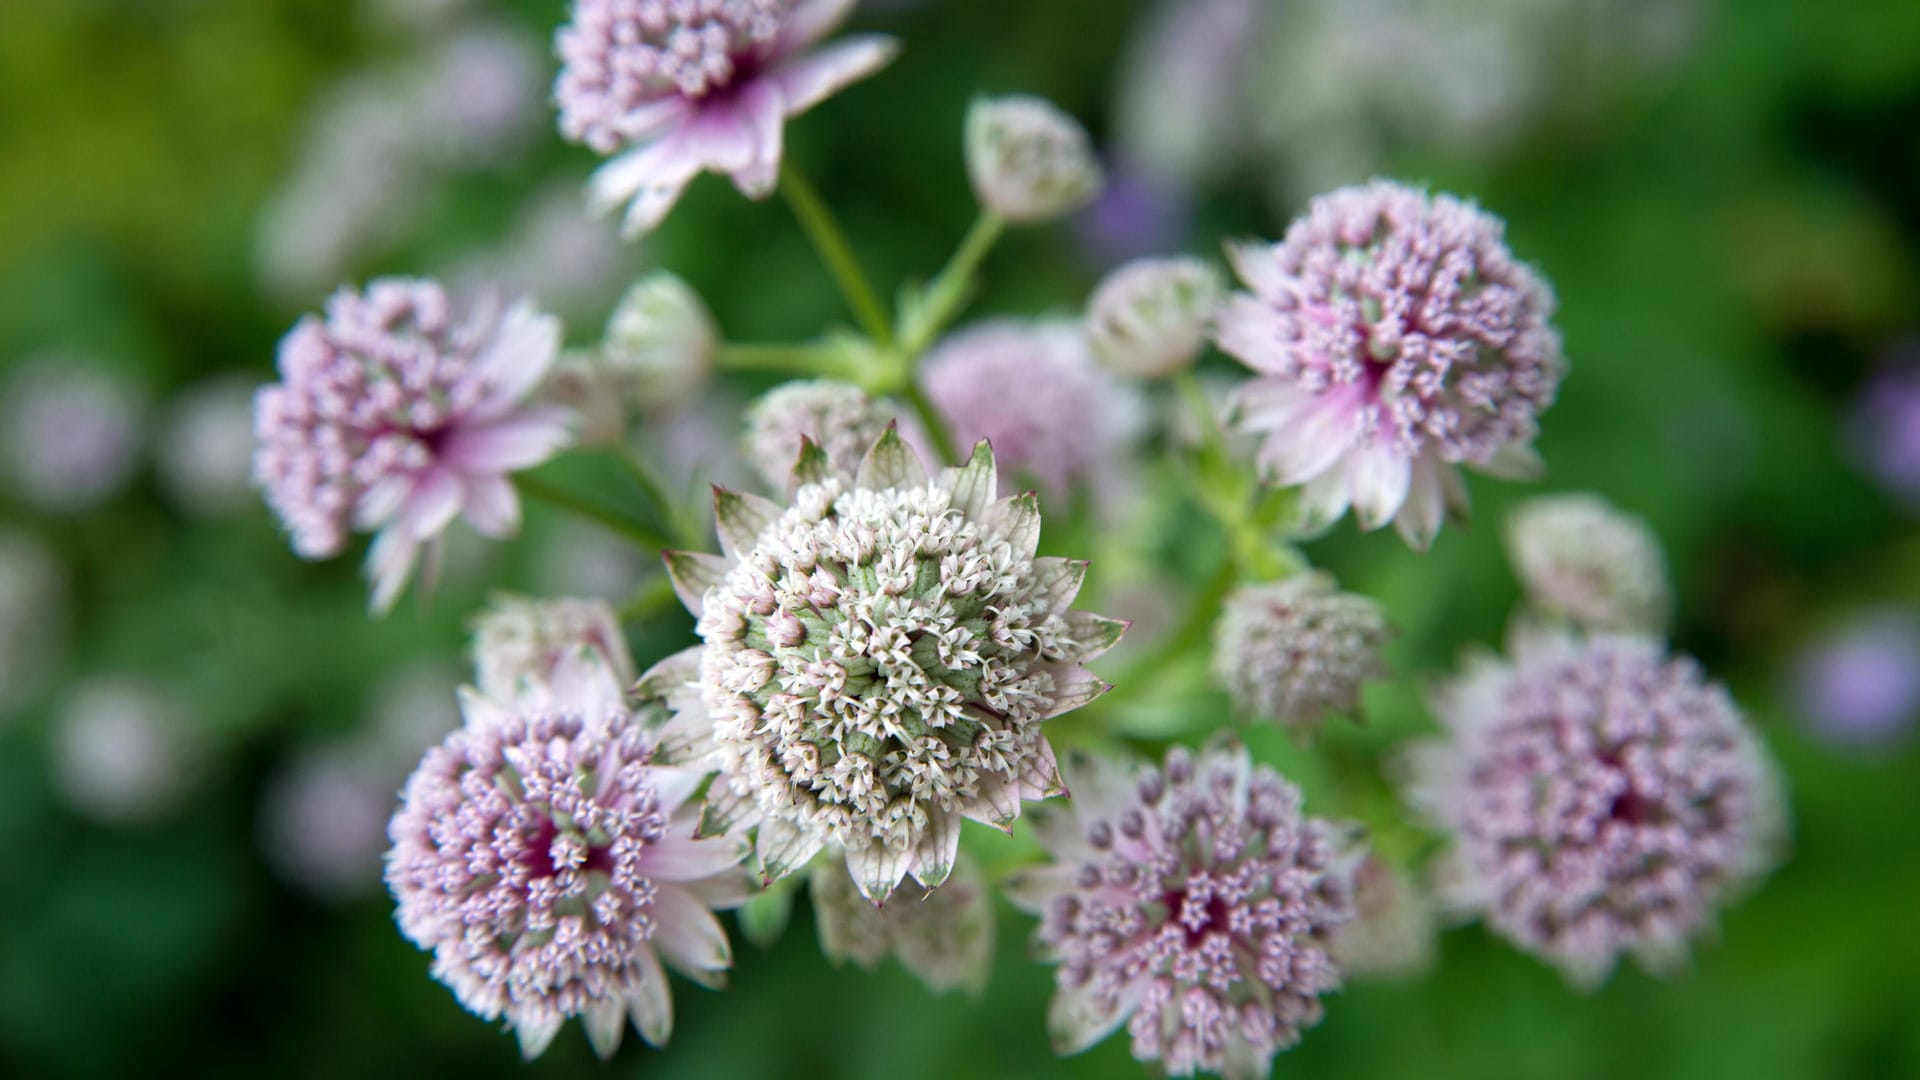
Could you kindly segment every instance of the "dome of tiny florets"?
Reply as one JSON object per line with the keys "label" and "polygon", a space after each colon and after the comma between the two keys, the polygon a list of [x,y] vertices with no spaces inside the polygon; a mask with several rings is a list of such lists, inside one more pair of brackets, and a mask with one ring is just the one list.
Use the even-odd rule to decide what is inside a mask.
{"label": "dome of tiny florets", "polygon": [[1531,449],[1539,413],[1552,404],[1564,367],[1558,334],[1549,324],[1555,301],[1543,280],[1508,251],[1499,219],[1460,199],[1380,180],[1317,197],[1277,245],[1236,245],[1228,252],[1247,291],[1232,297],[1219,315],[1217,343],[1256,374],[1237,398],[1237,425],[1264,437],[1258,464],[1272,484],[1305,485],[1310,525],[1336,519],[1353,505],[1366,529],[1394,520],[1417,547],[1429,541],[1444,511],[1462,500],[1449,486],[1451,467],[1466,464],[1499,475],[1523,475],[1537,468]]}
{"label": "dome of tiny florets", "polygon": [[565,597],[538,600],[502,594],[474,622],[473,654],[477,684],[482,693],[495,701],[511,701],[529,690],[549,686],[555,675],[573,664],[599,665],[620,686],[634,682],[634,663],[617,614],[603,600]]}
{"label": "dome of tiny florets", "polygon": [[1562,969],[1577,985],[1596,986],[1627,953],[1655,972],[1670,969],[1685,957],[1688,940],[1711,928],[1716,907],[1771,865],[1781,838],[1783,808],[1772,764],[1725,691],[1687,658],[1672,658],[1653,640],[1621,636],[1581,640],[1543,635],[1518,642],[1513,664],[1483,660],[1436,695],[1435,706],[1447,729],[1445,738],[1417,745],[1407,759],[1410,802],[1455,842],[1441,875],[1442,901],[1463,913],[1484,916],[1491,930]]}
{"label": "dome of tiny florets", "polygon": [[950,872],[963,817],[1009,828],[1024,801],[1060,794],[1056,765],[1040,723],[1102,694],[1107,686],[1080,665],[1115,643],[1125,624],[1070,608],[1087,564],[1035,555],[1041,517],[1032,495],[995,501],[993,457],[983,443],[967,465],[928,479],[908,446],[890,429],[868,454],[851,485],[837,477],[811,442],[802,456],[798,487],[787,509],[747,494],[720,491],[715,501],[726,557],[669,555],[669,570],[697,618],[703,645],[657,667],[641,684],[660,687],[677,713],[669,729],[710,750],[724,777],[708,800],[722,827],[758,822],[758,849],[768,877],[782,877],[829,843],[843,849],[854,880],[869,899],[883,901],[907,873],[933,887]]}
{"label": "dome of tiny florets", "polygon": [[1073,810],[1045,814],[1035,826],[1055,862],[1013,878],[1008,895],[1040,916],[1036,944],[1059,967],[1049,1021],[1057,1051],[1079,1052],[1125,1024],[1136,1060],[1159,1063],[1170,1076],[1190,1076],[1199,1070],[1249,1078],[1267,1076],[1273,1059],[1322,1018],[1321,996],[1338,988],[1342,980],[1330,952],[1340,927],[1353,916],[1352,875],[1359,856],[1351,827],[1302,816],[1300,791],[1267,767],[1254,765],[1244,748],[1228,745],[1194,756],[1182,747],[1170,751],[1163,768],[1144,768],[1130,781],[1118,768],[1090,760],[1068,766],[1075,793]]}
{"label": "dome of tiny florets", "polygon": [[771,53],[784,21],[797,0],[575,0],[571,21],[556,34],[556,49],[564,66],[555,91],[565,135],[607,154],[650,132],[649,106],[681,98],[696,99],[727,89],[742,71],[751,71]]}
{"label": "dome of tiny florets", "polygon": [[1596,495],[1565,495],[1532,499],[1510,515],[1506,535],[1509,556],[1532,605],[1544,614],[1566,618],[1583,631],[1659,633],[1665,626],[1669,604],[1666,563],[1659,541],[1644,520],[1616,509]]}
{"label": "dome of tiny florets", "polygon": [[306,317],[282,340],[278,360],[281,382],[260,389],[255,400],[255,477],[304,558],[337,555],[352,530],[382,530],[370,559],[377,608],[388,607],[407,577],[419,545],[435,539],[457,515],[487,536],[507,536],[519,526],[519,502],[508,475],[547,460],[571,438],[566,410],[525,404],[558,355],[559,323],[524,303],[458,305],[437,282],[382,278],[362,292],[342,289],[329,301],[325,318]]}
{"label": "dome of tiny florets", "polygon": [[825,453],[835,473],[849,480],[863,457],[895,419],[896,410],[883,401],[876,401],[856,385],[829,378],[789,382],[767,393],[749,406],[743,449],[748,460],[773,490],[784,492],[799,457],[803,439],[809,439]]}
{"label": "dome of tiny florets", "polygon": [[398,903],[397,920],[408,939],[434,953],[433,974],[475,1015],[508,1021],[528,1058],[540,1054],[568,1017],[582,1016],[595,1051],[610,1056],[629,1017],[649,1043],[663,1044],[671,1027],[671,1008],[661,960],[702,983],[715,985],[731,962],[725,933],[709,909],[745,898],[736,866],[745,851],[729,839],[693,839],[697,816],[682,806],[703,780],[701,774],[655,765],[647,737],[619,702],[613,683],[594,672],[596,691],[504,706],[469,693],[463,700],[467,722],[427,754],[404,788],[402,805],[391,822],[386,879]]}
{"label": "dome of tiny florets", "polygon": [[1228,597],[1215,631],[1214,676],[1239,709],[1253,717],[1274,720],[1305,736],[1317,731],[1327,712],[1357,714],[1363,682],[1384,678],[1389,673],[1380,652],[1393,633],[1380,606],[1364,596],[1342,592],[1328,575],[1314,571],[1269,584],[1243,586]]}

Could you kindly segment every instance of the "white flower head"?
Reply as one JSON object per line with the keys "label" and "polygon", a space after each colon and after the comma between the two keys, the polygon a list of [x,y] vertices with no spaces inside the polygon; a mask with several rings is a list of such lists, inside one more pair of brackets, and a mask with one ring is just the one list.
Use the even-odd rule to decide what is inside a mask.
{"label": "white flower head", "polygon": [[515,701],[527,687],[548,685],[561,665],[569,662],[586,663],[603,668],[619,686],[630,685],[634,679],[634,664],[616,614],[606,603],[594,599],[562,598],[536,600],[502,595],[475,621],[473,649],[477,684],[485,695],[499,701]]}
{"label": "white flower head", "polygon": [[610,320],[601,354],[603,362],[632,401],[643,409],[669,409],[681,406],[697,394],[711,377],[719,336],[714,320],[698,294],[685,281],[667,271],[656,271],[633,286],[622,298]]}
{"label": "white flower head", "polygon": [[1205,262],[1194,258],[1139,259],[1108,275],[1092,296],[1086,318],[1087,339],[1095,356],[1113,370],[1138,377],[1157,378],[1173,375],[1191,366],[1206,347],[1215,310],[1224,295],[1220,274]]}
{"label": "white flower head", "polygon": [[928,476],[912,449],[890,428],[870,450],[850,484],[834,474],[825,454],[809,441],[803,447],[788,507],[724,488],[715,492],[723,556],[670,552],[667,567],[705,643],[661,663],[641,681],[641,692],[664,695],[674,714],[663,735],[663,751],[678,759],[705,761],[723,772],[708,797],[708,828],[758,827],[757,850],[767,878],[783,877],[829,844],[840,847],[861,894],[882,902],[908,873],[930,888],[952,871],[962,818],[1010,829],[1024,801],[1063,793],[1043,721],[1091,701],[1109,687],[1082,666],[1117,642],[1125,623],[1069,608],[1085,576],[1085,562],[1035,556],[1041,518],[1034,495],[997,500],[993,452],[982,442],[965,465]]}
{"label": "white flower head", "polygon": [[1507,521],[1506,542],[1510,558],[1534,608],[1547,615],[1564,618],[1584,630],[1658,633],[1664,628],[1670,605],[1665,558],[1658,540],[1644,519],[1619,511],[1598,495],[1577,494],[1536,498],[1522,505]]}
{"label": "white flower head", "polygon": [[1014,224],[1039,224],[1071,214],[1096,198],[1105,181],[1086,131],[1075,119],[1039,97],[1017,95],[976,100],[967,112],[965,137],[967,170],[981,205]]}

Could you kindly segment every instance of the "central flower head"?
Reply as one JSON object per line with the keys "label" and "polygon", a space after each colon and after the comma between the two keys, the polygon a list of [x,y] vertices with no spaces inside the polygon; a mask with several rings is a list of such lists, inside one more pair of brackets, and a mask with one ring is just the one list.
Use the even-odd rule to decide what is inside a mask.
{"label": "central flower head", "polygon": [[758,849],[769,878],[802,865],[827,842],[844,848],[851,876],[869,900],[882,901],[908,872],[928,887],[944,881],[952,866],[962,817],[1009,827],[1024,799],[1048,797],[1063,790],[1041,722],[1090,700],[1107,687],[1079,665],[1113,645],[1125,624],[1070,608],[1087,564],[1035,556],[1040,517],[1032,494],[996,501],[994,459],[983,442],[967,465],[928,479],[912,450],[890,428],[864,460],[852,486],[838,477],[817,447],[806,443],[789,509],[740,492],[717,492],[717,510],[727,557],[670,555],[669,569],[696,614],[705,645],[666,662],[647,679],[668,691],[678,729],[713,757],[725,780],[709,798],[720,827],[758,822]]}

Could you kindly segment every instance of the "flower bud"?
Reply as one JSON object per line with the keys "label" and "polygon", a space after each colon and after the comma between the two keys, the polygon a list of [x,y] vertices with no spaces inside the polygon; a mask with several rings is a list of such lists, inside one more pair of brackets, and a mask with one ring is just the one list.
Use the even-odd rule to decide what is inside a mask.
{"label": "flower bud", "polygon": [[1104,181],[1087,133],[1076,120],[1042,99],[1028,95],[975,100],[966,119],[966,161],[972,185],[982,206],[1016,224],[1036,224],[1061,217],[1083,207],[1097,195]]}
{"label": "flower bud", "polygon": [[1584,630],[1657,633],[1664,627],[1669,603],[1665,558],[1657,538],[1644,520],[1616,509],[1599,496],[1576,494],[1532,499],[1509,517],[1506,540],[1512,563],[1536,611],[1567,619]]}
{"label": "flower bud", "polygon": [[1110,274],[1093,294],[1086,320],[1088,341],[1097,358],[1107,366],[1124,374],[1147,378],[1168,377],[1192,365],[1205,347],[1223,287],[1215,269],[1195,258],[1139,259]]}
{"label": "flower bud", "polygon": [[623,297],[610,320],[602,352],[604,362],[632,398],[643,409],[669,409],[688,402],[710,378],[719,335],[712,318],[698,294],[679,277],[660,270],[635,284]]}

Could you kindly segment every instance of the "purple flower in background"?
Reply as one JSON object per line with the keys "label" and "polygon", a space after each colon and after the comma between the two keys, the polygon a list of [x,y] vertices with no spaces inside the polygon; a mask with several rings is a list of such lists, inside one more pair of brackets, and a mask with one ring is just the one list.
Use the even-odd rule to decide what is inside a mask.
{"label": "purple flower in background", "polygon": [[783,123],[886,64],[898,50],[894,40],[880,36],[856,37],[818,51],[808,51],[843,22],[856,0],[575,0],[571,21],[557,33],[556,47],[563,65],[555,90],[563,135],[604,155],[619,154],[594,176],[590,198],[604,212],[628,203],[624,230],[630,237],[654,229],[671,210],[687,184],[702,170],[727,174],[746,197],[765,198],[776,185],[782,157]]}
{"label": "purple flower in background", "polygon": [[76,513],[89,510],[123,490],[140,460],[143,421],[141,401],[125,382],[104,369],[58,356],[29,362],[8,376],[0,388],[0,466],[14,491],[27,503],[55,513]]}
{"label": "purple flower in background", "polygon": [[291,533],[295,550],[305,558],[327,558],[341,551],[350,530],[379,532],[367,560],[376,611],[388,610],[407,581],[422,545],[437,539],[457,516],[486,536],[499,538],[517,531],[521,507],[507,474],[545,462],[569,440],[567,411],[523,404],[553,363],[560,342],[560,325],[523,302],[508,306],[485,300],[463,311],[432,281],[383,278],[360,293],[342,289],[330,300],[325,318],[305,317],[281,343],[278,364],[283,382],[261,388],[255,403],[255,478]]}
{"label": "purple flower in background", "polygon": [[[1911,507],[1920,511],[1920,362],[1903,362],[1898,352],[1895,359],[1871,380],[1858,406],[1852,439],[1858,451],[1881,484]],[[1920,352],[1920,346],[1908,346],[1903,352]]]}
{"label": "purple flower in background", "polygon": [[1812,732],[1833,745],[1869,749],[1892,744],[1907,736],[1920,714],[1920,614],[1904,608],[1866,611],[1803,647],[1792,668],[1792,689],[1799,708]]}
{"label": "purple flower in background", "polygon": [[1291,1046],[1322,1017],[1321,995],[1339,988],[1341,978],[1329,951],[1338,929],[1352,917],[1352,875],[1359,856],[1345,827],[1301,814],[1301,792],[1270,769],[1254,765],[1244,748],[1228,744],[1194,756],[1182,747],[1169,751],[1164,769],[1144,768],[1132,780],[1119,767],[1091,757],[1072,762],[1066,776],[1074,794],[1071,811],[1036,812],[1036,834],[1056,861],[1018,874],[1006,885],[1011,900],[1041,917],[1035,940],[1045,955],[1059,965],[1049,1023],[1057,1052],[1079,1053],[1126,1023],[1136,1060],[1160,1063],[1168,1075],[1189,1076],[1200,1070],[1247,1078],[1268,1076],[1274,1054]]}
{"label": "purple flower in background", "polygon": [[467,691],[461,700],[467,723],[429,751],[407,784],[392,826],[386,874],[403,934],[434,954],[433,972],[469,1010],[486,1019],[505,1018],[529,1059],[542,1053],[567,1018],[581,1016],[594,1049],[604,1059],[616,1050],[629,1017],[649,1044],[664,1045],[672,1028],[671,1000],[661,960],[704,985],[718,986],[731,962],[729,943],[712,910],[744,900],[743,846],[729,839],[694,839],[697,809],[686,805],[705,776],[652,764],[650,744],[604,668],[589,666],[556,676],[547,701],[524,698],[509,708]]}
{"label": "purple flower in background", "polygon": [[1217,344],[1256,373],[1235,400],[1236,425],[1265,438],[1256,459],[1270,484],[1304,487],[1300,499],[1309,529],[1332,523],[1352,505],[1364,530],[1393,522],[1410,545],[1423,550],[1432,540],[1446,511],[1464,512],[1466,495],[1454,468],[1464,464],[1497,476],[1526,479],[1542,467],[1531,447],[1538,413],[1551,404],[1564,368],[1558,335],[1547,322],[1555,303],[1545,283],[1506,249],[1501,221],[1459,199],[1380,180],[1319,197],[1276,245],[1235,244],[1228,253],[1249,292],[1231,297],[1218,319]]}
{"label": "purple flower in background", "polygon": [[1077,322],[996,320],[961,329],[936,346],[923,361],[926,393],[949,424],[956,444],[965,446],[986,438],[1011,479],[1032,477],[1050,502],[1068,497],[1077,483],[1090,483],[1098,492],[1118,480],[1116,467],[1139,435],[1145,414],[1136,392],[1097,363]]}
{"label": "purple flower in background", "polygon": [[1773,765],[1724,690],[1686,658],[1670,658],[1656,641],[1622,635],[1580,639],[1543,634],[1516,641],[1513,662],[1481,659],[1434,697],[1446,736],[1414,745],[1406,759],[1409,802],[1454,840],[1440,875],[1440,900],[1457,912],[1485,917],[1492,931],[1557,966],[1576,984],[1590,988],[1604,981],[1624,952],[1658,973],[1684,961],[1688,940],[1710,928],[1717,906],[1771,866],[1784,837],[1784,808]]}

